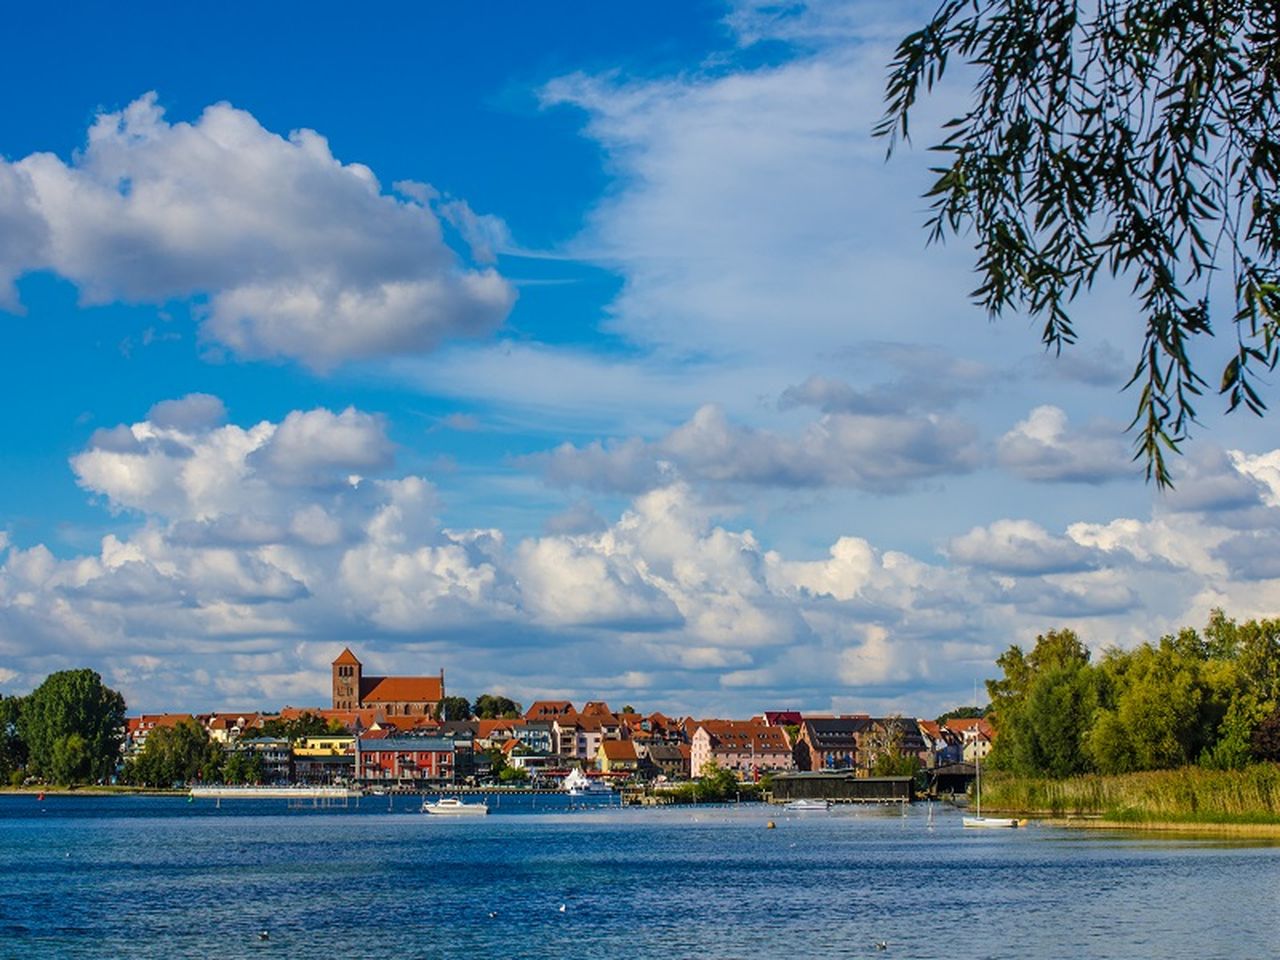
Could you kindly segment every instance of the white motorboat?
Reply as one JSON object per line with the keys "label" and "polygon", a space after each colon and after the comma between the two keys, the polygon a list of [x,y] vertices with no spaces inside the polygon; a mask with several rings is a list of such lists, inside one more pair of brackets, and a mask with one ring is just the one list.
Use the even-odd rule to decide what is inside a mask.
{"label": "white motorboat", "polygon": [[457,798],[442,798],[436,801],[424,801],[421,808],[422,812],[435,815],[466,816],[479,816],[486,815],[490,812],[487,804],[483,802],[466,803]]}
{"label": "white motorboat", "polygon": [[580,769],[573,769],[563,782],[563,789],[572,797],[613,795],[613,791],[608,783],[590,778]]}
{"label": "white motorboat", "polygon": [[783,809],[789,812],[827,812],[831,805],[830,801],[815,799],[797,799],[784,804]]}

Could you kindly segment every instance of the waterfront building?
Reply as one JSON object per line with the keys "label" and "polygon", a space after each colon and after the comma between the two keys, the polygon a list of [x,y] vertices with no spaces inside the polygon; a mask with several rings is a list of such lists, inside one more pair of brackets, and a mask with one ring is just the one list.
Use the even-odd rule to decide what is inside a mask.
{"label": "waterfront building", "polygon": [[713,763],[722,768],[733,770],[741,779],[755,780],[764,772],[793,769],[795,765],[790,744],[783,729],[769,726],[758,720],[744,721],[709,719],[698,721],[690,742],[692,769],[694,776],[699,776],[707,765]]}
{"label": "waterfront building", "polygon": [[635,776],[639,766],[639,760],[635,746],[630,740],[606,739],[599,744],[597,755],[597,764],[602,773],[620,775]]}
{"label": "waterfront building", "polygon": [[366,785],[396,785],[410,787],[452,784],[455,780],[454,741],[444,737],[407,737],[395,736],[378,738],[360,737],[355,739],[355,775],[359,782]]}
{"label": "waterfront building", "polygon": [[302,738],[293,745],[292,753],[294,783],[323,784],[350,781],[354,776],[354,736],[347,734],[336,734]]}
{"label": "waterfront building", "polygon": [[419,716],[434,717],[445,694],[443,669],[438,676],[415,677],[367,676],[363,674],[363,666],[348,647],[332,662],[332,709],[345,711],[373,708],[381,709],[387,718],[398,716]]}
{"label": "waterfront building", "polygon": [[576,714],[571,716],[557,718],[553,725],[556,738],[556,753],[565,760],[576,761],[585,766],[594,765],[600,744],[605,738],[604,725],[599,717]]}
{"label": "waterfront building", "polygon": [[264,782],[268,784],[281,784],[291,782],[293,777],[291,741],[283,738],[261,737],[242,737],[231,746],[233,751],[257,756],[260,762]]}
{"label": "waterfront building", "polygon": [[804,771],[856,770],[860,765],[865,742],[873,728],[873,721],[866,715],[835,717],[806,717],[801,724],[793,750],[796,768]]}
{"label": "waterfront building", "polygon": [[690,747],[686,744],[677,744],[658,741],[633,741],[638,758],[640,774],[647,778],[665,777],[670,780],[686,780],[690,778],[691,770]]}

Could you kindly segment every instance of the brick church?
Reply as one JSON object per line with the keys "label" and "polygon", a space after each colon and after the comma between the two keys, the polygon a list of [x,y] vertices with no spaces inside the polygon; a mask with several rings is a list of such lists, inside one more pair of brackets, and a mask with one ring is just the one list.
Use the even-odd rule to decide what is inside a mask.
{"label": "brick church", "polygon": [[444,671],[439,676],[419,677],[385,677],[364,675],[361,663],[348,647],[332,662],[332,709],[348,711],[369,708],[379,708],[388,716],[433,716],[444,695]]}

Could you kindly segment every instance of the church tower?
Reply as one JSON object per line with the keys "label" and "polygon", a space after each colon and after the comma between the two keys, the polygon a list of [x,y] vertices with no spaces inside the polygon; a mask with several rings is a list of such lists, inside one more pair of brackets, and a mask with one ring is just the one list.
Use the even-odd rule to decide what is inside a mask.
{"label": "church tower", "polygon": [[332,705],[334,710],[353,710],[362,706],[360,693],[362,674],[362,665],[349,648],[345,648],[332,665]]}

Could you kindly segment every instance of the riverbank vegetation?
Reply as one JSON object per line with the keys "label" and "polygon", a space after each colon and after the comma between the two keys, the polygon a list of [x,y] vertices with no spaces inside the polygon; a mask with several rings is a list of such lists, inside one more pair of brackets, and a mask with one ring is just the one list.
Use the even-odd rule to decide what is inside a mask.
{"label": "riverbank vegetation", "polygon": [[1236,770],[1217,770],[1193,765],[1176,769],[1116,775],[1089,774],[1060,779],[1020,777],[1001,774],[983,778],[983,810],[1015,812],[1042,817],[1096,817],[1120,823],[1280,823],[1280,766],[1267,762]]}
{"label": "riverbank vegetation", "polygon": [[1096,662],[1072,630],[1051,631],[1039,637],[1029,654],[1014,645],[997,662],[1004,676],[987,684],[991,699],[990,716],[999,734],[985,766],[998,774],[984,777],[984,806],[1037,813],[1102,815],[1118,820],[1280,820],[1280,674],[1280,620],[1256,620],[1239,624],[1215,610],[1203,632],[1189,628],[1128,650],[1108,649]]}

